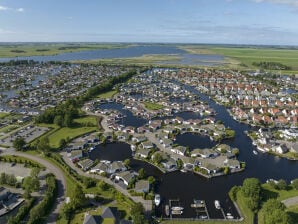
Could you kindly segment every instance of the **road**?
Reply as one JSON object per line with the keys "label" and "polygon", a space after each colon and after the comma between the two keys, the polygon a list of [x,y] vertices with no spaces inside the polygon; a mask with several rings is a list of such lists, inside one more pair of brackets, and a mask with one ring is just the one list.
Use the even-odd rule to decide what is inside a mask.
{"label": "road", "polygon": [[50,172],[54,174],[57,180],[58,188],[58,195],[52,210],[48,218],[46,223],[48,224],[52,224],[56,223],[57,217],[58,219],[59,212],[63,205],[65,200],[66,190],[66,181],[62,170],[46,160],[38,156],[28,154],[20,152],[16,152],[10,149],[11,150],[6,150],[1,154],[6,155],[12,155],[21,156],[30,159],[39,163],[46,167]]}
{"label": "road", "polygon": [[294,206],[292,205],[297,205],[298,203],[298,196],[294,196],[296,197],[289,198],[282,201],[283,204],[287,207]]}

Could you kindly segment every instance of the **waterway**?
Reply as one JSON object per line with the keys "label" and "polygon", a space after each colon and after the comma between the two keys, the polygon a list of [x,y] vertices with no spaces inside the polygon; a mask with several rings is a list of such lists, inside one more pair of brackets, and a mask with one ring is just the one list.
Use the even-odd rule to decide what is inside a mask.
{"label": "waterway", "polygon": [[220,55],[212,54],[189,54],[185,51],[175,46],[157,45],[138,45],[124,48],[108,49],[92,50],[88,50],[84,51],[63,53],[55,55],[45,56],[34,56],[22,57],[4,58],[0,58],[0,62],[6,62],[12,60],[30,60],[46,62],[49,61],[64,61],[87,60],[105,59],[122,58],[141,57],[141,56],[154,54],[159,55],[177,55],[182,59],[174,60],[160,61],[161,64],[173,64],[196,65],[211,66],[218,65],[222,64],[224,60],[224,56]]}
{"label": "waterway", "polygon": [[213,148],[216,144],[216,142],[211,140],[209,136],[208,135],[204,135],[193,133],[187,132],[189,133],[186,133],[179,135],[176,136],[176,141],[173,142],[183,146],[189,147],[190,151],[191,150],[198,148],[202,149],[209,148]]}

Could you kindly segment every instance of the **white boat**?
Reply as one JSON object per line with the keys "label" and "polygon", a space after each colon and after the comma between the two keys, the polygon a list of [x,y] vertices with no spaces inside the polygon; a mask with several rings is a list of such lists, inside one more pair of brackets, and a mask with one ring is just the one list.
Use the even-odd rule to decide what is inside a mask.
{"label": "white boat", "polygon": [[160,205],[161,199],[159,194],[156,194],[154,200],[155,205],[158,206]]}
{"label": "white boat", "polygon": [[214,201],[214,202],[216,209],[221,209],[221,206],[219,201],[217,200]]}
{"label": "white boat", "polygon": [[171,214],[172,212],[172,215],[180,215],[184,212],[181,210],[175,211],[177,210],[172,210]]}
{"label": "white boat", "polygon": [[174,211],[181,211],[185,208],[179,206],[175,206],[171,208],[173,212]]}
{"label": "white boat", "polygon": [[253,153],[256,155],[258,155],[258,152],[255,150],[253,150]]}
{"label": "white boat", "polygon": [[169,217],[170,213],[169,205],[166,205],[165,208],[165,213],[167,217],[168,215]]}

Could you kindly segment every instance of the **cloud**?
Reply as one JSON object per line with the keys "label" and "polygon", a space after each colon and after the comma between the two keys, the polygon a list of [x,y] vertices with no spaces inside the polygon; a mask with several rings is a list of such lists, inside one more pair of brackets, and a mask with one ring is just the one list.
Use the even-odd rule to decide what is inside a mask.
{"label": "cloud", "polygon": [[267,2],[275,4],[282,4],[291,6],[298,7],[298,0],[252,0],[258,3]]}
{"label": "cloud", "polygon": [[19,8],[15,10],[18,12],[24,12],[24,8]]}
{"label": "cloud", "polygon": [[0,11],[5,11],[9,10],[9,8],[4,6],[1,6],[0,4]]}
{"label": "cloud", "polygon": [[0,5],[0,11],[11,11],[20,12],[24,12],[24,8],[12,8]]}

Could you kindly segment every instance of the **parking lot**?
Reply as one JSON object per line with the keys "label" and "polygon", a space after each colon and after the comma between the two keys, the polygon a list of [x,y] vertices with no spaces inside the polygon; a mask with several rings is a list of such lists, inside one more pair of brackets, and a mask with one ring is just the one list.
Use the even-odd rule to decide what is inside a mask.
{"label": "parking lot", "polygon": [[31,142],[33,140],[38,137],[42,135],[50,129],[43,127],[39,127],[31,125],[26,127],[25,127],[11,134],[5,138],[0,140],[0,145],[12,146],[13,144],[14,139],[15,139],[18,137],[23,137],[27,143]]}
{"label": "parking lot", "polygon": [[17,177],[26,177],[30,175],[31,169],[23,166],[25,165],[23,164],[17,164],[5,162],[0,162],[0,173],[4,172],[4,173],[8,174],[12,174],[16,176]]}

